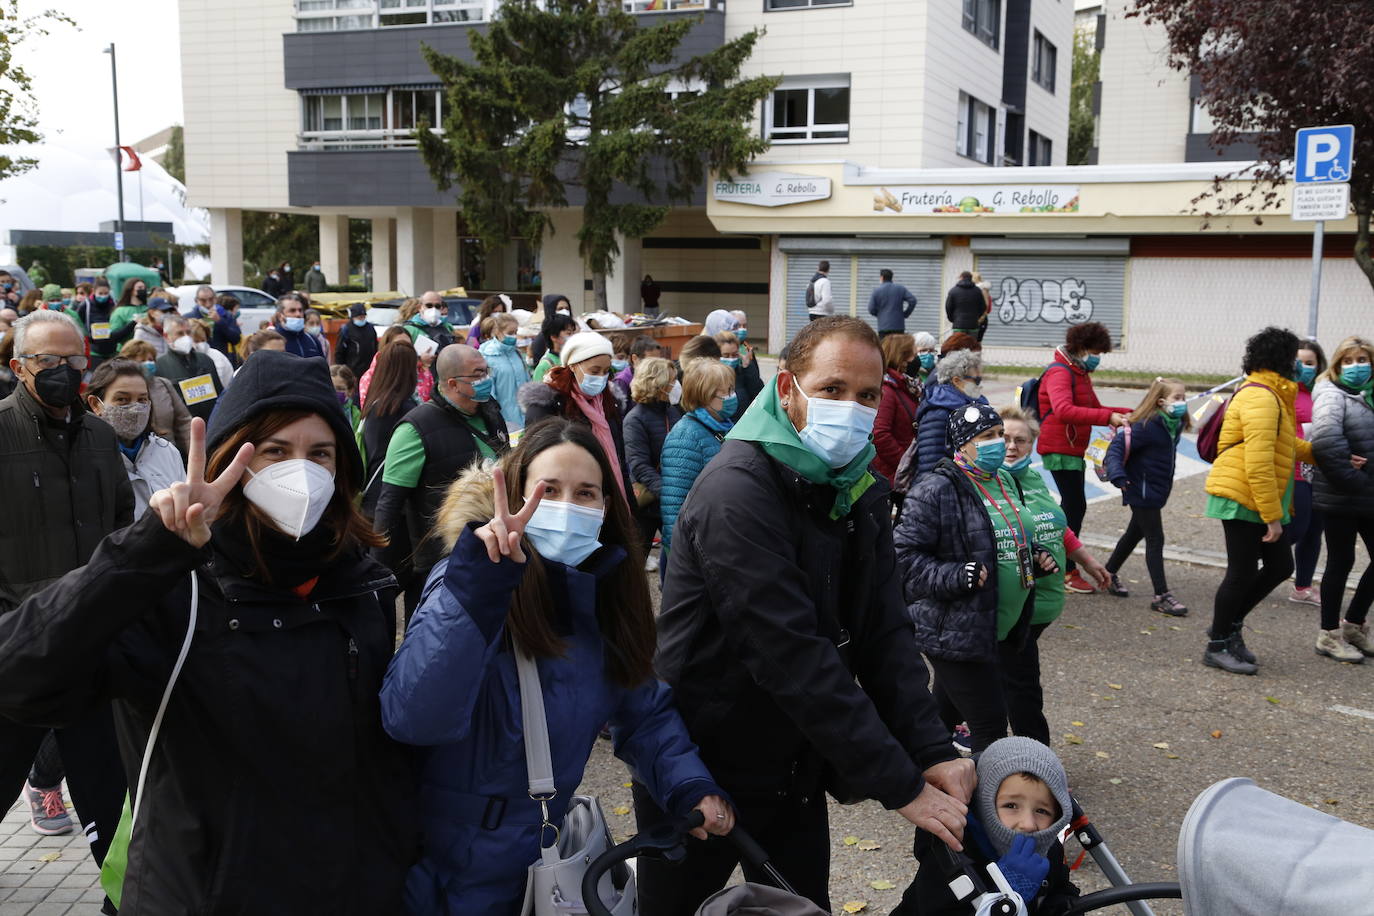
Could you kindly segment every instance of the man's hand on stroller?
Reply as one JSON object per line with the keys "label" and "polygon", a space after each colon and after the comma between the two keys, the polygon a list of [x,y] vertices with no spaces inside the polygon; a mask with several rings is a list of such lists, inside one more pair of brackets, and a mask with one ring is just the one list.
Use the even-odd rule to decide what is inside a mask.
{"label": "man's hand on stroller", "polygon": [[704,819],[703,826],[690,831],[691,835],[700,840],[706,840],[709,834],[721,836],[727,835],[735,826],[735,814],[729,804],[719,796],[711,795],[704,798],[693,808],[702,812]]}
{"label": "man's hand on stroller", "polygon": [[976,766],[971,759],[958,758],[928,767],[923,773],[924,779],[955,799],[967,805],[971,799],[977,784]]}
{"label": "man's hand on stroller", "polygon": [[962,841],[967,811],[967,805],[938,788],[927,780],[917,798],[897,811],[915,826],[926,831],[957,851],[963,851]]}

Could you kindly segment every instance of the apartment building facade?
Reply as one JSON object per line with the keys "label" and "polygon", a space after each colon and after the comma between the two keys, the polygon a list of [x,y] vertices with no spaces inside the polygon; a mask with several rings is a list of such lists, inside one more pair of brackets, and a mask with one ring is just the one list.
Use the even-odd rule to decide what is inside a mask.
{"label": "apartment building facade", "polygon": [[[466,58],[471,30],[487,28],[500,0],[246,0],[230,5],[204,0],[180,0],[188,190],[192,203],[210,209],[213,271],[219,283],[241,280],[241,215],[244,210],[302,211],[319,217],[322,267],[331,280],[347,274],[348,219],[371,219],[373,286],[408,293],[460,285],[514,290],[538,275],[544,290],[590,297],[590,281],[576,252],[577,205],[553,214],[554,230],[538,247],[518,239],[496,251],[484,251],[464,237],[456,193],[436,191],[410,136],[422,117],[436,123],[445,113],[438,81],[420,58],[421,43]],[[704,52],[755,27],[766,29],[745,73],[780,75],[784,81],[757,114],[757,129],[772,142],[770,162],[846,160],[872,167],[969,170],[1064,164],[1073,8],[1063,0],[624,0],[645,24],[685,15],[697,19],[681,53]],[[698,319],[713,307],[744,308],[758,329],[768,325],[770,238],[721,233],[707,216],[707,188],[688,206],[676,207],[661,227],[644,240],[626,240],[607,294],[611,309],[637,312],[639,280],[653,274],[671,311]]]}

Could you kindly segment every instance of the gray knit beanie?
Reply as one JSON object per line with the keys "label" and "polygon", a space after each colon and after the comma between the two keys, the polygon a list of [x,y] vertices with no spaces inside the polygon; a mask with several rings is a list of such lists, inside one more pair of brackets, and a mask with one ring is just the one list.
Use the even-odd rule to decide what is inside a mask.
{"label": "gray knit beanie", "polygon": [[982,752],[977,763],[976,813],[983,825],[998,857],[1007,853],[1017,832],[1003,825],[997,813],[996,800],[997,791],[1006,777],[1019,773],[1029,773],[1041,779],[1049,788],[1061,811],[1059,819],[1047,829],[1031,834],[1035,841],[1037,854],[1046,855],[1072,817],[1072,806],[1066,774],[1060,760],[1049,747],[1033,739],[1022,737],[1007,737],[995,742]]}

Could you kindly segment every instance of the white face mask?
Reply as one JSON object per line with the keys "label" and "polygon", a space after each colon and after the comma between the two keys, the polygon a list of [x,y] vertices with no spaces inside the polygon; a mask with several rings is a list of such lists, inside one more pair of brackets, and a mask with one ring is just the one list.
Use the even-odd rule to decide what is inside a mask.
{"label": "white face mask", "polygon": [[209,349],[209,344],[205,341],[199,341],[194,344],[195,350],[201,353],[208,353]]}
{"label": "white face mask", "polygon": [[266,514],[278,529],[297,540],[315,528],[332,498],[335,491],[334,475],[320,465],[305,459],[291,459],[272,464],[258,472],[248,471],[252,478],[243,488],[244,496]]}
{"label": "white face mask", "polygon": [[679,404],[682,396],[682,387],[680,381],[674,381],[672,388],[670,389],[668,399],[670,404],[675,406]]}
{"label": "white face mask", "polygon": [[428,324],[432,326],[437,325],[440,319],[438,308],[430,306],[422,309],[421,314],[422,319]]}
{"label": "white face mask", "polygon": [[177,352],[183,354],[190,354],[195,348],[195,343],[192,337],[188,335],[183,335],[172,342],[171,347]]}

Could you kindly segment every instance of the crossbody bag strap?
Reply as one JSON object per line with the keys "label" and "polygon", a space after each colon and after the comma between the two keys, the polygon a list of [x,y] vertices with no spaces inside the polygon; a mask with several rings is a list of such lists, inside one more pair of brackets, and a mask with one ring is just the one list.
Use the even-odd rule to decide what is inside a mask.
{"label": "crossbody bag strap", "polygon": [[557,795],[553,772],[550,741],[540,679],[536,659],[529,655],[517,644],[513,644],[520,694],[523,726],[523,738],[527,762],[528,790],[530,798],[540,804],[542,819],[540,830],[541,857],[546,866],[558,862],[559,828],[550,821],[548,805]]}

